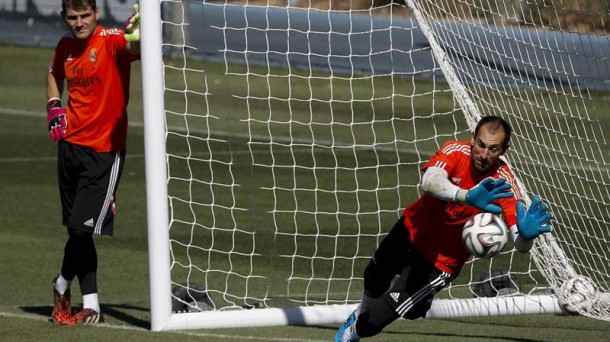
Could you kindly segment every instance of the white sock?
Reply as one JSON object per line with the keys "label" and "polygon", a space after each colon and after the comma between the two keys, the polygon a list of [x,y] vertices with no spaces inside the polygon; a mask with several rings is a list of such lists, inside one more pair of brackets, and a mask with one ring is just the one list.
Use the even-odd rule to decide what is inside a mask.
{"label": "white sock", "polygon": [[97,293],[93,293],[93,294],[84,295],[83,298],[83,309],[91,309],[99,313],[101,312]]}
{"label": "white sock", "polygon": [[66,280],[60,273],[55,281],[55,288],[62,296],[66,291],[66,290],[70,288],[70,285],[71,281]]}

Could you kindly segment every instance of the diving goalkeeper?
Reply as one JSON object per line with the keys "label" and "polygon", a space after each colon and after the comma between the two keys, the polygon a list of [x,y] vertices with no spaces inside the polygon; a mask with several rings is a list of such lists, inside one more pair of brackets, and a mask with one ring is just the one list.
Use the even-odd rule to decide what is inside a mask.
{"label": "diving goalkeeper", "polygon": [[[485,116],[478,122],[470,141],[447,141],[423,167],[422,187],[424,194],[416,201],[405,208],[403,215],[380,244],[364,271],[364,291],[360,305],[347,319],[336,333],[335,342],[355,341],[378,334],[389,324],[399,318],[414,319],[425,317],[435,295],[457,277],[463,265],[470,257],[462,242],[461,234],[464,223],[480,212],[502,213],[512,236],[516,250],[523,252],[529,251],[539,234],[552,231],[548,223],[552,216],[538,197],[534,198],[527,212],[522,201],[522,193],[509,166],[499,158],[508,151],[512,128],[505,120],[496,116]],[[391,284],[397,274],[398,279]]]}

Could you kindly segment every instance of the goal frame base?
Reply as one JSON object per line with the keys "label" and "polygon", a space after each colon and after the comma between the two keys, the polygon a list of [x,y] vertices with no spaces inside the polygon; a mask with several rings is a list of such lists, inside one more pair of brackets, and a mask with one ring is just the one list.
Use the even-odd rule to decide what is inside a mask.
{"label": "goal frame base", "polygon": [[[296,326],[342,323],[357,306],[357,304],[349,304],[347,305],[323,305],[305,307],[246,309],[179,313],[172,313],[165,324],[151,327],[153,331],[174,330],[249,327],[278,326]],[[482,317],[539,314],[564,314],[556,297],[551,295],[517,295],[515,296],[493,297],[462,299],[438,299],[433,301],[432,306],[426,315],[426,319],[442,319],[472,317]]]}

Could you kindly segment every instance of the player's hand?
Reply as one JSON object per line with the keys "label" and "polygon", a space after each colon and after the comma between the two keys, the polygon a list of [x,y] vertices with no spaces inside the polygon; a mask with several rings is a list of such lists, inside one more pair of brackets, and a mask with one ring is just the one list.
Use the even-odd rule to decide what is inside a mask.
{"label": "player's hand", "polygon": [[53,98],[48,101],[47,106],[47,117],[49,134],[51,141],[57,141],[61,140],[64,136],[67,128],[66,111],[62,107],[60,99],[57,98]]}
{"label": "player's hand", "polygon": [[517,228],[521,237],[525,240],[531,240],[543,233],[547,233],[552,231],[552,227],[548,223],[552,217],[552,214],[548,211],[548,207],[544,204],[540,198],[536,196],[533,200],[527,211],[525,210],[525,206],[521,201],[517,202]]}
{"label": "player's hand", "polygon": [[502,208],[492,202],[497,199],[514,197],[513,193],[509,191],[511,187],[503,178],[496,179],[489,177],[482,181],[476,186],[470,189],[466,194],[466,203],[470,205],[478,208],[486,212],[490,212],[496,214],[502,214]]}
{"label": "player's hand", "polygon": [[126,34],[125,35],[125,40],[131,43],[140,42],[139,25],[140,17],[139,10],[139,6],[136,2],[133,7],[135,12],[128,18],[125,29]]}

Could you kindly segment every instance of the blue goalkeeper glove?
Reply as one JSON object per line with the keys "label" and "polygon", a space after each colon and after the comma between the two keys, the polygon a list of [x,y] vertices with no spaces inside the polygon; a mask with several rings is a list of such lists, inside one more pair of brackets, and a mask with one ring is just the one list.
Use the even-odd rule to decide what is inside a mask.
{"label": "blue goalkeeper glove", "polygon": [[48,101],[47,106],[47,116],[49,136],[52,141],[59,141],[64,137],[67,127],[66,112],[64,108],[62,108],[61,100],[58,98],[53,98]]}
{"label": "blue goalkeeper glove", "polygon": [[482,181],[476,186],[467,191],[465,200],[467,204],[478,208],[486,212],[490,212],[496,214],[502,214],[502,207],[492,203],[494,200],[502,198],[509,198],[515,195],[509,191],[511,187],[503,178],[496,179],[489,177]]}
{"label": "blue goalkeeper glove", "polygon": [[548,223],[552,217],[552,214],[548,211],[548,207],[544,204],[540,198],[536,196],[533,200],[527,211],[525,209],[525,205],[521,202],[517,202],[517,228],[521,237],[525,240],[531,240],[537,237],[541,234],[551,232],[552,228]]}
{"label": "blue goalkeeper glove", "polygon": [[133,7],[135,12],[128,18],[126,25],[125,32],[126,32],[125,36],[125,40],[131,43],[135,43],[140,41],[139,26],[140,17],[139,10],[139,5],[135,3]]}

